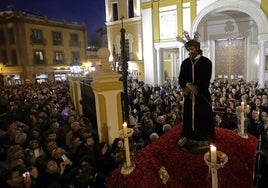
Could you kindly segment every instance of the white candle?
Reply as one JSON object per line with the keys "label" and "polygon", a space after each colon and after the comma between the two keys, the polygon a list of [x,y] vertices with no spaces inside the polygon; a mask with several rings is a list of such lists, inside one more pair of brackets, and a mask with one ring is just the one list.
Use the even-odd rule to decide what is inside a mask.
{"label": "white candle", "polygon": [[217,162],[217,156],[216,151],[217,153],[216,148],[214,145],[210,145],[210,149],[211,159],[211,163],[212,163],[216,164]]}
{"label": "white candle", "polygon": [[124,137],[127,133],[127,123],[125,121],[123,124],[123,131]]}
{"label": "white candle", "polygon": [[241,107],[244,111],[244,104],[246,103],[242,102],[241,103]]}
{"label": "white candle", "polygon": [[125,122],[124,121],[123,126],[124,142],[125,149],[126,165],[128,167],[132,166],[131,165],[130,156],[129,145],[129,141],[127,135],[127,123]]}

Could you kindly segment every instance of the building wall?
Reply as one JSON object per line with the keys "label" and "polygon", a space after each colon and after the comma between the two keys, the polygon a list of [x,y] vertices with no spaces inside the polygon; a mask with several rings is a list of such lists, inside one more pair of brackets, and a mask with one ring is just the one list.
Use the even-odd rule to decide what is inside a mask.
{"label": "building wall", "polygon": [[[14,16],[7,18],[0,17],[0,30],[5,30],[5,38],[8,38],[8,29],[13,29],[15,40],[15,44],[9,44],[8,40],[5,45],[0,45],[0,50],[4,50],[8,52],[8,59],[1,74],[3,74],[5,79],[18,75],[22,83],[26,82],[34,82],[38,79],[36,75],[44,75],[44,81],[54,81],[55,79],[54,74],[61,74],[66,75],[70,73],[70,66],[72,63],[72,52],[76,52],[80,54],[80,58],[79,63],[86,63],[87,34],[85,25],[81,24],[69,24],[65,22],[56,22],[51,20],[47,20],[47,18],[37,18],[24,15],[20,12],[14,12]],[[42,31],[43,42],[34,44],[31,37],[33,28]],[[35,50],[40,50],[44,51],[44,63],[40,64],[35,64],[34,53]],[[54,45],[53,42],[52,32],[60,32],[62,35],[62,45]],[[55,62],[55,51],[59,51],[63,53],[63,61],[59,63]],[[77,46],[70,45],[71,34],[76,34],[78,37],[78,41]],[[12,65],[12,57],[11,50],[15,50],[17,54],[17,65]]]}
{"label": "building wall", "polygon": [[[246,68],[244,72],[246,81],[261,79],[257,77],[262,70],[256,66],[256,57],[259,55],[258,48],[259,37],[264,38],[267,34],[262,33],[258,33],[258,30],[263,30],[262,25],[255,23],[258,22],[255,9],[259,9],[259,15],[265,13],[267,18],[267,3],[263,0],[244,1],[234,2],[227,0],[223,1],[217,0],[205,1],[207,0],[183,0],[179,1],[169,0],[158,1],[142,0],[141,5],[143,32],[142,34],[144,38],[143,42],[144,48],[144,68],[146,73],[150,73],[145,75],[146,83],[155,84],[159,84],[163,83],[162,77],[165,70],[164,62],[168,61],[168,59],[161,59],[161,51],[165,51],[172,48],[175,49],[179,49],[180,54],[179,58],[181,62],[187,55],[182,45],[178,44],[176,37],[178,36],[182,36],[182,31],[185,30],[189,32],[191,36],[194,31],[198,31],[201,33],[200,42],[205,55],[212,59],[215,64],[215,40],[219,39],[238,38],[242,37],[246,39],[245,47],[247,53],[245,54]],[[231,32],[225,31],[225,27],[228,20],[231,20],[234,26],[234,31]],[[249,7],[254,6],[254,10],[248,12],[247,3]],[[217,76],[214,69],[213,74],[213,79]],[[153,36],[153,42],[148,41],[151,36]],[[224,6],[223,10],[219,5],[221,2]],[[207,7],[210,7],[211,12],[208,12]],[[212,8],[215,3],[218,7]],[[200,15],[205,15],[205,16],[200,19]],[[228,3],[229,8],[225,8]],[[239,14],[239,18],[235,17]],[[246,11],[247,15],[244,14]],[[260,34],[263,36],[258,36]]]}
{"label": "building wall", "polygon": [[[109,57],[110,62],[114,62],[120,63],[120,61],[117,61],[115,57],[113,57],[113,53],[117,54],[120,58],[121,54],[121,43],[120,45],[121,37],[121,29],[124,28],[125,30],[125,38],[129,43],[128,53],[129,51],[129,69],[130,75],[138,75],[139,79],[144,79],[143,59],[142,40],[142,32],[140,12],[140,4],[139,0],[133,0],[133,17],[129,17],[129,10],[128,12],[129,0],[106,0],[106,23],[107,29],[108,47],[111,52],[110,59]],[[114,16],[113,15],[113,3],[117,3],[118,11],[118,20],[113,20]]]}

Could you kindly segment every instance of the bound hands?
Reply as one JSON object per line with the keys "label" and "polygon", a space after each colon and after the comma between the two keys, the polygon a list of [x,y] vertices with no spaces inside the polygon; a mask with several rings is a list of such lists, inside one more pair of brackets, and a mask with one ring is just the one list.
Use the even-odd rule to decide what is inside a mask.
{"label": "bound hands", "polygon": [[198,87],[196,86],[192,83],[189,83],[189,81],[186,85],[186,87],[182,89],[184,95],[188,95],[190,92],[195,95],[198,94]]}

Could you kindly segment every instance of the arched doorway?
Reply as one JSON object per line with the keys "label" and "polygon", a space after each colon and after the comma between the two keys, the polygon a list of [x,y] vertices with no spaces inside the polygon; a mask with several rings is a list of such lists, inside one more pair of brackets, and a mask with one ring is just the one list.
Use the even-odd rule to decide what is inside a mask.
{"label": "arched doorway", "polygon": [[[245,42],[244,48],[245,52],[244,57],[245,61],[244,68],[244,78],[246,81],[257,80],[260,87],[264,87],[265,83],[265,44],[268,40],[268,24],[266,16],[256,3],[246,0],[239,0],[235,2],[232,0],[224,0],[222,1],[218,1],[212,4],[201,11],[195,19],[192,26],[192,33],[195,31],[201,31],[201,36],[200,41],[204,49],[204,54],[208,56],[215,62],[216,58],[216,41],[220,39],[224,39],[226,40],[239,38],[243,38]],[[216,69],[213,73],[214,78],[217,76]],[[224,63],[228,64],[228,60]]]}
{"label": "arched doorway", "polygon": [[240,79],[244,79],[245,71],[245,47],[244,49],[245,43],[245,39],[243,38],[231,38],[226,39],[221,39],[215,40],[215,76],[216,78],[233,80]]}

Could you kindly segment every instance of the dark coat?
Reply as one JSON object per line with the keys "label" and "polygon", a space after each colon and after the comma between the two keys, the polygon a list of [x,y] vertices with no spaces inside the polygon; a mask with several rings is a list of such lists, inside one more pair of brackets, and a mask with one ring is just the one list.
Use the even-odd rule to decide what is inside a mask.
{"label": "dark coat", "polygon": [[211,103],[210,93],[208,88],[209,88],[212,70],[212,65],[211,61],[207,58],[202,55],[195,64],[194,69],[194,82],[192,76],[192,62],[195,63],[195,60],[191,61],[190,58],[185,59],[182,63],[179,78],[179,84],[181,88],[184,88],[188,82],[193,83],[198,87],[199,93],[195,96],[194,119],[194,132],[192,129],[192,102],[191,95],[189,94],[185,96],[184,104],[183,119],[183,126],[182,137],[186,137],[195,140],[215,140],[215,132],[213,120],[213,115]]}

